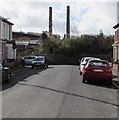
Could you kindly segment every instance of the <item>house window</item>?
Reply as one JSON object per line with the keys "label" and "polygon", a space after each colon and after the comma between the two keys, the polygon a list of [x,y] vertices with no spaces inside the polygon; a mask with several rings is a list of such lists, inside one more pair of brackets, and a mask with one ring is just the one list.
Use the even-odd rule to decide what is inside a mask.
{"label": "house window", "polygon": [[8,33],[9,29],[8,28],[8,24],[6,24],[6,38],[8,41],[9,37],[9,31]]}
{"label": "house window", "polygon": [[116,47],[115,52],[115,60],[117,63],[118,57],[118,47]]}
{"label": "house window", "polygon": [[117,42],[119,39],[119,29],[117,29]]}
{"label": "house window", "polygon": [[113,58],[115,62],[116,56],[115,53],[116,55],[115,51],[116,53],[116,49],[117,48],[113,47]]}
{"label": "house window", "polygon": [[11,41],[12,37],[12,27],[13,26],[9,25],[9,38]]}
{"label": "house window", "polygon": [[119,51],[118,47],[113,47],[113,58],[116,63],[119,57],[118,53],[119,55]]}
{"label": "house window", "polygon": [[4,40],[5,36],[5,23],[3,21],[3,35],[2,37]]}

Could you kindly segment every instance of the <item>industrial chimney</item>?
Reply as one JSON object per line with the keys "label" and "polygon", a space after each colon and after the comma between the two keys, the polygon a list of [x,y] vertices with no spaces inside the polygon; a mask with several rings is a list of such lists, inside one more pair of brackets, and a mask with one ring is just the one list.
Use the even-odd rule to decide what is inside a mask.
{"label": "industrial chimney", "polygon": [[67,15],[66,28],[66,36],[69,37],[70,37],[70,6],[67,6]]}
{"label": "industrial chimney", "polygon": [[49,7],[49,36],[53,35],[52,34],[52,7]]}

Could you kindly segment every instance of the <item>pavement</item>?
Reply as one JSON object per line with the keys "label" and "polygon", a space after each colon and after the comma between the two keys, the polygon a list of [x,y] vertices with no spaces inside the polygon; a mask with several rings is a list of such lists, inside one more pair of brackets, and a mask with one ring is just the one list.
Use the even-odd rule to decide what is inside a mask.
{"label": "pavement", "polygon": [[113,69],[112,68],[113,78],[113,83],[119,90],[119,70]]}
{"label": "pavement", "polygon": [[113,75],[119,77],[119,70],[113,69],[112,68]]}

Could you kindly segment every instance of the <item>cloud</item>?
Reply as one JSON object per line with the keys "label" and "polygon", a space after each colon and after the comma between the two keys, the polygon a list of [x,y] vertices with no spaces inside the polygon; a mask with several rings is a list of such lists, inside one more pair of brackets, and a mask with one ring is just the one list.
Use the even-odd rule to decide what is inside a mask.
{"label": "cloud", "polygon": [[63,36],[66,32],[66,8],[68,4],[70,6],[71,26],[71,34],[81,34],[85,33],[92,34],[98,34],[101,28],[105,34],[112,34],[114,33],[113,26],[116,24],[117,20],[117,3],[115,2],[77,2],[76,0],[72,2],[67,2],[69,1],[64,2],[60,1],[61,2],[55,2],[54,0],[47,2],[39,2],[35,0],[33,1],[35,2],[15,2],[15,0],[12,1],[14,2],[1,2],[0,5],[0,15],[6,18],[10,18],[9,20],[14,23],[13,30],[15,31],[34,32],[41,32],[44,30],[48,30],[49,11],[49,7],[52,7],[53,11],[53,32],[57,34],[61,34]]}
{"label": "cloud", "polygon": [[[33,2],[31,3],[36,2],[60,2],[64,3],[65,1],[65,3],[70,2],[118,2],[118,0],[95,0],[97,1],[93,0],[20,0],[19,3],[22,2],[20,3],[25,2]],[[1,0],[1,2],[18,2],[18,0]]]}
{"label": "cloud", "polygon": [[[101,29],[103,30],[105,34],[109,34],[113,33],[113,28],[112,28],[114,24],[116,24],[117,15],[116,8],[117,10],[116,5],[116,3],[106,3],[102,2],[104,3],[87,3],[81,7],[84,7],[85,9],[88,8],[88,11],[85,12],[82,17],[76,18],[79,20],[75,20],[74,25],[75,26],[76,26],[79,32],[91,33],[94,34],[100,30]],[[79,7],[77,6],[79,5],[75,6],[75,10],[77,9],[78,10],[76,7]],[[78,11],[75,13],[78,14]],[[80,10],[82,9],[78,9]],[[80,13],[79,14],[80,16]]]}

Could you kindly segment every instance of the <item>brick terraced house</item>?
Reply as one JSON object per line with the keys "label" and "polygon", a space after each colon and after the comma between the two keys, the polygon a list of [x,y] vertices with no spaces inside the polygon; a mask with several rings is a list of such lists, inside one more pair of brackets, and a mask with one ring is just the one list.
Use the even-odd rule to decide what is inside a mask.
{"label": "brick terraced house", "polygon": [[[116,67],[117,69],[119,69],[119,23],[114,26],[113,28],[115,29],[115,37],[114,37],[114,44],[112,46],[113,46],[113,59],[115,64],[113,67]],[[117,67],[116,66],[117,66]]]}
{"label": "brick terraced house", "polygon": [[8,20],[8,19],[1,16],[0,17],[0,61],[2,62],[4,60],[12,60],[16,59],[16,51],[13,39],[12,38],[12,27],[14,24],[9,21]]}

